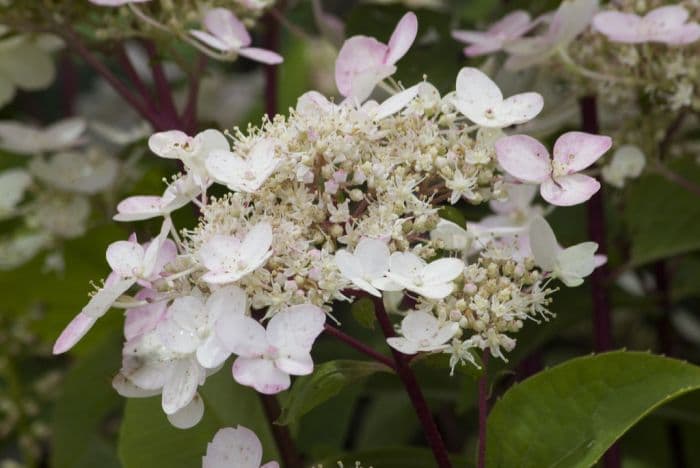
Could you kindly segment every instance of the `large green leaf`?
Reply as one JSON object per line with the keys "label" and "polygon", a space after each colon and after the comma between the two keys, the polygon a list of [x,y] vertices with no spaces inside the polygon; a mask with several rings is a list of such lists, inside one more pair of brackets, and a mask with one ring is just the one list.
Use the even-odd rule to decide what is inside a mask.
{"label": "large green leaf", "polygon": [[279,424],[290,424],[315,407],[336,395],[346,386],[380,371],[389,372],[389,368],[381,364],[369,361],[337,360],[317,365],[313,374],[299,378],[295,382],[282,408],[282,413],[278,421]]}
{"label": "large green leaf", "polygon": [[116,434],[114,423],[114,415],[120,412],[124,401],[113,389],[110,383],[112,375],[119,366],[120,352],[120,335],[109,337],[93,349],[92,353],[77,361],[75,366],[66,374],[59,398],[56,402],[52,420],[52,437],[51,465],[55,468],[88,468],[96,466],[107,468],[120,468],[115,448]]}
{"label": "large green leaf", "polygon": [[229,372],[224,370],[209,378],[200,391],[206,409],[204,417],[198,425],[188,430],[179,430],[170,425],[161,408],[159,397],[129,400],[126,406],[125,416],[120,430],[119,455],[124,468],[149,468],[161,466],[171,468],[188,468],[201,466],[201,458],[205,453],[207,444],[220,428],[242,425],[254,431],[262,441],[264,449],[264,460],[278,459],[269,427],[259,400],[258,394],[249,388],[240,386],[234,382]]}
{"label": "large green leaf", "polygon": [[700,387],[700,368],[681,361],[639,352],[618,351],[599,355],[577,358],[538,374],[511,388],[495,406],[489,417],[487,439],[487,467],[561,467],[572,468],[593,466],[611,444],[644,416],[655,408],[676,397]]}
{"label": "large green leaf", "polygon": [[[700,204],[698,196],[658,175],[647,175],[632,184],[627,197],[624,215],[631,235],[632,245],[631,256],[634,264],[638,265],[700,249]],[[671,169],[695,183],[700,182],[700,168],[693,162],[673,165]]]}

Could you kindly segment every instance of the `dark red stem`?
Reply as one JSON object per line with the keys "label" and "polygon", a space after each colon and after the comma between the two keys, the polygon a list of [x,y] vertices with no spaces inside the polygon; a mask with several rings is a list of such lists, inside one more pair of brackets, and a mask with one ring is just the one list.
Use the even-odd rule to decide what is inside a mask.
{"label": "dark red stem", "polygon": [[329,324],[325,324],[324,331],[328,334],[338,339],[358,351],[385,365],[394,370],[396,370],[395,362],[387,356],[383,355],[367,345],[351,336],[343,332],[339,329]]}
{"label": "dark red stem", "polygon": [[287,427],[273,423],[279,418],[281,411],[279,403],[276,396],[260,394],[260,398],[267,418],[270,423],[270,427],[272,431],[279,452],[285,468],[303,468],[303,461],[297,451]]}
{"label": "dark red stem", "polygon": [[[595,269],[591,276],[591,283],[593,312],[594,352],[604,352],[613,348],[611,309],[606,283],[608,276],[607,264]],[[605,255],[607,251],[605,217],[603,191],[602,187],[588,202],[587,207],[589,238],[599,245],[597,253]],[[587,96],[580,100],[583,131],[596,134],[599,130],[596,100],[594,96]],[[619,445],[614,443],[603,457],[603,468],[619,468],[621,464]]]}
{"label": "dark red stem", "polygon": [[180,119],[174,100],[170,84],[167,79],[160,59],[154,44],[150,41],[145,41],[144,45],[149,57],[149,63],[154,81],[158,103],[158,107],[166,121],[171,125],[172,129],[180,129],[184,127]]}
{"label": "dark red stem", "polygon": [[162,121],[161,117],[142,101],[117,77],[110,71],[108,67],[97,58],[84,44],[78,34],[66,25],[62,25],[62,27],[55,32],[65,40],[65,43],[74,51],[90,66],[112,86],[119,95],[158,131],[168,129],[168,125]]}
{"label": "dark red stem", "polygon": [[152,92],[140,77],[126,51],[124,44],[123,43],[118,46],[116,53],[119,63],[129,79],[139,93],[146,104],[155,112],[157,112],[153,100]]}
{"label": "dark red stem", "polygon": [[[403,384],[406,391],[420,421],[428,443],[433,451],[433,454],[439,468],[449,468],[451,465],[448,452],[415,376],[408,363],[407,356],[391,348],[391,350],[396,366],[396,371]],[[395,336],[394,328],[386,312],[381,298],[374,298],[375,309],[375,313],[381,328],[386,338]]]}
{"label": "dark red stem", "polygon": [[489,409],[489,385],[487,368],[489,357],[489,350],[487,349],[482,352],[482,375],[478,382],[478,443],[477,468],[485,468],[486,464],[486,446],[487,424],[487,420]]}
{"label": "dark red stem", "polygon": [[196,68],[189,78],[189,87],[187,101],[182,114],[182,121],[188,133],[192,134],[196,131],[197,123],[197,106],[201,81],[201,77],[206,67],[208,61],[206,56],[200,53]]}

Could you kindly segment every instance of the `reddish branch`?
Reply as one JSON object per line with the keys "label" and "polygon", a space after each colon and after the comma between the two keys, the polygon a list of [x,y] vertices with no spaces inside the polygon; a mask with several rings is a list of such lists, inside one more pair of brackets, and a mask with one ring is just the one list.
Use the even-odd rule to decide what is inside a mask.
{"label": "reddish branch", "polygon": [[329,324],[325,324],[324,330],[327,334],[336,338],[358,351],[396,371],[396,367],[394,361],[390,358],[378,352],[377,351],[351,336],[346,334],[337,328]]}
{"label": "reddish branch", "polygon": [[[603,265],[594,270],[591,276],[591,283],[593,310],[594,352],[604,352],[613,348],[611,308],[606,283],[608,272],[607,265]],[[605,255],[607,250],[606,243],[606,230],[603,191],[601,188],[587,203],[588,227],[590,239],[598,244],[598,253]],[[583,127],[583,131],[590,133],[598,133],[599,129],[596,100],[594,96],[588,96],[580,99],[580,105]],[[618,444],[613,444],[603,457],[603,464],[605,468],[619,468],[621,464],[620,452]]]}
{"label": "reddish branch", "polygon": [[[450,468],[451,464],[448,452],[415,376],[409,365],[407,356],[391,348],[396,367],[396,371],[403,384],[406,391],[420,421],[427,440],[432,450],[436,461],[439,468]],[[375,309],[375,313],[381,328],[386,338],[395,336],[393,326],[386,312],[381,298],[374,298]]]}

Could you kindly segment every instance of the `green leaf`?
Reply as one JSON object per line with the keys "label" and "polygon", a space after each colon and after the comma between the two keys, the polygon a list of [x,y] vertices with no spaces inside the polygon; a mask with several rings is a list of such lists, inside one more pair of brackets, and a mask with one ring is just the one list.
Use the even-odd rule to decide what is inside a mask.
{"label": "green leaf", "polygon": [[657,407],[670,400],[700,387],[700,368],[681,361],[639,352],[619,351],[574,359],[538,374],[511,388],[494,407],[489,417],[487,439],[487,466],[491,468],[502,467],[561,467],[572,468],[592,466],[614,442],[643,417]]}
{"label": "green leaf", "polygon": [[313,374],[299,378],[295,382],[286,400],[282,406],[282,413],[277,423],[285,425],[295,422],[303,415],[315,407],[336,395],[346,386],[365,378],[377,372],[390,372],[389,368],[379,363],[368,361],[336,360],[317,365]]}
{"label": "green leaf", "polygon": [[117,436],[112,415],[120,413],[124,401],[114,390],[110,383],[115,370],[119,368],[120,352],[120,334],[109,337],[93,349],[92,353],[77,361],[75,366],[66,374],[61,393],[55,404],[52,420],[52,436],[51,466],[58,468],[88,468],[96,466],[107,468],[119,468],[120,464],[114,447]]}
{"label": "green leaf", "polygon": [[[354,467],[356,462],[361,462],[364,467],[373,466],[377,468],[427,468],[437,466],[431,451],[429,449],[410,447],[396,447],[394,448],[385,448],[373,450],[360,451],[329,457],[314,464],[326,467],[336,467],[338,461],[342,462],[346,467]],[[473,466],[466,457],[460,456],[452,456],[451,459],[454,465],[462,467]]]}
{"label": "green leaf", "polygon": [[180,430],[171,426],[161,408],[161,402],[159,397],[143,399],[130,399],[126,406],[125,416],[120,430],[119,455],[124,468],[149,468],[161,466],[171,468],[188,468],[201,466],[201,458],[205,454],[207,445],[213,438],[215,433],[221,428],[242,425],[254,431],[263,443],[265,461],[278,459],[272,436],[257,394],[254,390],[239,385],[234,382],[229,372],[224,370],[209,378],[200,391],[205,407],[204,417],[198,425],[188,430]]}
{"label": "green leaf", "polygon": [[[700,249],[700,204],[696,195],[677,185],[670,182],[658,175],[651,174],[643,177],[631,184],[624,213],[631,237],[632,244],[631,255],[633,264],[638,265]],[[700,183],[700,168],[693,162],[672,165],[671,169],[694,183]]]}
{"label": "green leaf", "polygon": [[464,215],[460,210],[455,207],[451,206],[445,206],[439,209],[439,213],[440,217],[447,220],[452,222],[463,228],[466,226],[466,219]]}
{"label": "green leaf", "polygon": [[374,329],[374,325],[376,319],[373,301],[367,297],[363,297],[353,303],[351,307],[351,312],[354,319],[362,326],[369,329]]}

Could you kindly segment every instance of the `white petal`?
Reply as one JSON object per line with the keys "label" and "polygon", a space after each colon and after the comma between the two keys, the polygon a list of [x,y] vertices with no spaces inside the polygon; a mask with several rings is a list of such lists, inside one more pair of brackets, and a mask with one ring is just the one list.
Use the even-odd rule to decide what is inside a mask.
{"label": "white petal", "polygon": [[305,351],[310,351],[314,341],[323,330],[326,317],[325,313],[318,307],[310,304],[302,304],[289,307],[275,314],[267,325],[267,339],[269,343],[279,349],[281,353],[300,350]]}
{"label": "white petal", "polygon": [[367,238],[363,238],[358,244],[355,250],[354,255],[360,262],[363,274],[371,278],[381,277],[388,271],[390,264],[390,251],[386,243],[380,240]]}
{"label": "white petal", "polygon": [[404,354],[410,355],[418,353],[417,345],[416,343],[405,338],[401,337],[392,337],[387,339],[387,343],[393,348]]}
{"label": "white petal", "polygon": [[189,404],[195,396],[197,388],[204,374],[201,368],[194,358],[185,358],[177,361],[174,365],[168,378],[163,386],[162,399],[162,406],[165,413],[171,415],[175,413]]}
{"label": "white petal", "polygon": [[464,270],[464,263],[462,260],[454,258],[441,258],[430,263],[425,267],[422,274],[423,280],[426,284],[443,283],[452,281],[460,275]]}
{"label": "white petal", "polygon": [[262,459],[262,445],[254,432],[242,426],[235,428],[230,427],[221,429],[217,432],[212,441],[207,447],[207,451],[202,461],[202,468],[258,468]]}
{"label": "white petal", "polygon": [[175,130],[168,131],[160,132],[154,134],[149,138],[148,143],[149,149],[158,156],[165,158],[178,159],[181,154],[181,148],[187,144],[190,139],[188,135],[181,131]]}
{"label": "white petal", "polygon": [[268,348],[267,336],[262,325],[252,318],[238,314],[223,314],[217,321],[215,326],[216,334],[225,349],[240,356],[253,357],[262,356]]}
{"label": "white petal", "polygon": [[196,355],[197,359],[200,365],[208,369],[214,369],[222,365],[231,354],[221,343],[218,337],[214,332],[197,348]]}
{"label": "white petal", "polygon": [[540,194],[546,201],[554,205],[561,206],[570,206],[582,203],[591,198],[600,188],[600,183],[595,179],[589,176],[578,173],[568,175],[559,177],[555,179],[549,179],[542,183],[540,187]]}
{"label": "white petal", "polygon": [[560,249],[553,231],[550,226],[544,218],[538,216],[532,220],[529,231],[530,245],[535,261],[544,271],[552,272],[556,267],[556,263],[557,255]]}
{"label": "white petal", "polygon": [[65,352],[72,348],[92,327],[95,323],[98,317],[81,312],[76,316],[62,332],[56,341],[53,348],[53,354],[60,354]]}
{"label": "white petal", "polygon": [[432,314],[422,311],[409,311],[401,323],[401,331],[404,337],[410,341],[417,342],[431,338],[438,332],[439,320]]}
{"label": "white petal", "polygon": [[195,395],[191,402],[173,414],[168,414],[167,417],[170,423],[175,427],[179,429],[188,429],[197,425],[202,418],[204,413],[204,404],[201,398],[197,393]]}
{"label": "white petal", "polygon": [[385,100],[381,105],[374,109],[373,116],[374,120],[381,120],[400,111],[408,105],[419,93],[421,84],[413,86],[398,93]]}
{"label": "white petal", "polygon": [[579,279],[586,277],[592,273],[595,268],[595,260],[594,255],[599,245],[594,242],[585,242],[560,251],[557,257],[557,269],[556,273],[567,286],[574,286],[580,284]]}
{"label": "white petal", "polygon": [[116,390],[118,394],[126,398],[144,398],[154,396],[160,394],[160,390],[144,389],[136,385],[119,372],[112,381],[112,387]]}
{"label": "white petal", "polygon": [[232,370],[234,378],[238,383],[255,388],[259,392],[265,394],[275,394],[288,389],[291,383],[290,375],[278,369],[271,360],[258,358],[252,358],[238,357],[234,363]]}
{"label": "white petal", "polygon": [[456,98],[454,102],[455,107],[464,115],[477,124],[483,125],[483,122],[489,122],[488,115],[492,114],[494,108],[502,103],[503,96],[498,86],[485,74],[476,68],[466,67],[461,69],[458,75],[456,85]]}

